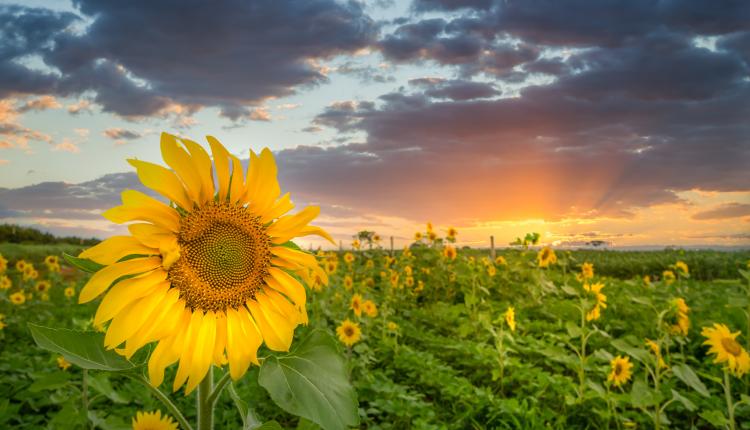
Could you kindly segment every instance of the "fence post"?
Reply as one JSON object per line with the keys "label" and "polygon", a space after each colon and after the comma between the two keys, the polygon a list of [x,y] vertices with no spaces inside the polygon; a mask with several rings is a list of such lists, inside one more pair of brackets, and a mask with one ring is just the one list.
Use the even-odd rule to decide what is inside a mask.
{"label": "fence post", "polygon": [[490,237],[490,252],[491,260],[494,262],[496,258],[496,253],[495,246],[494,237],[492,234]]}
{"label": "fence post", "polygon": [[340,252],[343,251],[343,245],[342,240],[339,240],[339,250]]}
{"label": "fence post", "polygon": [[392,236],[390,236],[390,253],[392,257],[394,253],[394,237]]}

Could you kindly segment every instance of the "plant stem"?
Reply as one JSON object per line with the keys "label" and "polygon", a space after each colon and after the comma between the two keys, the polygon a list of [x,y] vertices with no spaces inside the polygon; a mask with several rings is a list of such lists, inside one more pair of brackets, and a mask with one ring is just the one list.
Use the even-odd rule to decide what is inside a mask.
{"label": "plant stem", "polygon": [[166,407],[169,412],[179,423],[181,430],[193,430],[193,428],[178,408],[169,398],[169,397],[156,387],[152,386],[148,380],[142,375],[125,375],[141,383],[149,389],[160,402]]}
{"label": "plant stem", "polygon": [[[82,373],[82,398],[83,408],[87,416],[88,414],[89,405],[88,390],[88,380],[87,382],[88,374],[88,370],[83,368]],[[88,427],[91,428],[91,422],[89,422]]]}
{"label": "plant stem", "polygon": [[214,405],[209,402],[213,389],[213,366],[210,366],[206,375],[200,383],[198,387],[198,392],[196,401],[197,417],[197,430],[213,430],[213,415]]}
{"label": "plant stem", "polygon": [[208,397],[207,402],[213,407],[220,396],[223,390],[230,381],[231,379],[230,373],[227,371],[217,383],[215,387],[211,393]]}
{"label": "plant stem", "polygon": [[587,341],[585,321],[585,312],[582,303],[581,305],[581,345],[580,352],[579,387],[579,399],[583,399],[585,383],[585,372],[586,350],[586,341]]}
{"label": "plant stem", "polygon": [[732,400],[730,380],[729,374],[725,369],[724,374],[724,387],[725,397],[727,405],[729,425],[730,430],[734,430],[736,429],[734,417],[734,404]]}

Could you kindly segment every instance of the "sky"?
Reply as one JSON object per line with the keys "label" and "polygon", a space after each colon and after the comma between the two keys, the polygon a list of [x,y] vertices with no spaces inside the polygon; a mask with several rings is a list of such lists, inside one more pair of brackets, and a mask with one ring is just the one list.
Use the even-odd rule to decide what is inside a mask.
{"label": "sky", "polygon": [[321,206],[320,224],[346,245],[358,230],[373,230],[403,246],[430,220],[441,232],[452,226],[459,230],[459,245],[487,246],[491,234],[501,246],[530,231],[541,233],[543,243],[575,247],[597,239],[613,246],[750,246],[750,2],[742,0],[557,0],[396,0],[352,1],[321,0],[193,1],[0,1],[0,222],[33,226],[56,234],[105,237],[126,231],[102,218],[100,212],[118,204],[122,189],[142,189],[126,158],[160,162],[159,137],[162,130],[202,142],[207,134],[219,138],[231,152],[246,161],[250,149],[270,148],[276,155],[282,189],[290,192],[298,208],[311,204]]}

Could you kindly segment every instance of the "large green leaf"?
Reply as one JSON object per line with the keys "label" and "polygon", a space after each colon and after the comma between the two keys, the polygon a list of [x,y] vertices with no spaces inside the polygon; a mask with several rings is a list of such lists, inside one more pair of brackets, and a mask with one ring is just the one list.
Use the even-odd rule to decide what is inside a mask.
{"label": "large green leaf", "polygon": [[336,429],[344,429],[358,425],[359,419],[356,392],[348,381],[344,361],[337,351],[335,340],[328,333],[315,329],[287,355],[267,358],[261,366],[258,381],[269,393],[274,402],[288,412],[309,419],[327,430]]}
{"label": "large green leaf", "polygon": [[634,346],[628,342],[622,339],[614,339],[611,343],[616,349],[629,355],[637,360],[641,362],[646,362],[648,359],[648,352],[645,350]]}
{"label": "large green leaf", "polygon": [[79,258],[68,254],[63,252],[63,256],[66,261],[73,266],[83,271],[90,273],[94,273],[100,270],[105,267],[105,266],[88,259]]}
{"label": "large green leaf", "polygon": [[691,367],[686,364],[679,364],[672,367],[672,370],[675,375],[686,384],[694,389],[699,393],[705,397],[710,397],[710,394],[707,388],[692,369]]}
{"label": "large green leaf", "polygon": [[132,363],[113,351],[104,349],[103,333],[89,332],[65,329],[57,329],[31,324],[27,324],[35,341],[38,346],[49,351],[61,354],[70,362],[84,369],[114,371],[122,371],[129,370],[135,367]]}

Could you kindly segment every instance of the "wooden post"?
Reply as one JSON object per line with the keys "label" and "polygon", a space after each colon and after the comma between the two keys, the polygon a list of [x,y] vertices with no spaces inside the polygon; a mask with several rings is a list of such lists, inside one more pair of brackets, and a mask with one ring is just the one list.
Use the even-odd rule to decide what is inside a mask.
{"label": "wooden post", "polygon": [[343,251],[343,244],[341,239],[339,242],[339,251]]}
{"label": "wooden post", "polygon": [[494,240],[494,236],[492,234],[490,237],[490,253],[491,261],[494,262],[496,258],[496,253]]}
{"label": "wooden post", "polygon": [[390,253],[392,257],[394,253],[394,237],[392,236],[390,236]]}

